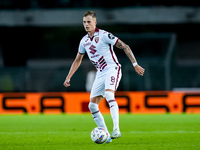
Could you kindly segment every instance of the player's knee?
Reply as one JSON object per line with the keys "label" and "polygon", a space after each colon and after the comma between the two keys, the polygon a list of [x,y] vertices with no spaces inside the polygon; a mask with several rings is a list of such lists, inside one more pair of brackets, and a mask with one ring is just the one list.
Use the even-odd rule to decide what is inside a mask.
{"label": "player's knee", "polygon": [[105,91],[105,93],[106,99],[111,109],[111,107],[118,107],[118,105],[115,99],[114,93],[110,91]]}
{"label": "player's knee", "polygon": [[91,112],[99,111],[98,110],[98,104],[91,102],[90,101],[88,107]]}
{"label": "player's knee", "polygon": [[115,97],[113,92],[109,91],[105,91],[105,96],[107,101],[111,100],[115,100]]}

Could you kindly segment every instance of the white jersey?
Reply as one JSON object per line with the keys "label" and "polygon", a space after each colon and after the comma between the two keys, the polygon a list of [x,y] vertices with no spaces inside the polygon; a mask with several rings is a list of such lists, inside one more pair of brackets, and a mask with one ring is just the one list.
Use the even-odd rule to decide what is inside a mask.
{"label": "white jersey", "polygon": [[88,34],[87,34],[81,39],[79,47],[79,50],[78,50],[80,54],[84,54],[85,52],[86,51],[90,60],[94,65],[96,68],[98,72],[96,73],[102,73],[109,69],[109,68],[113,68],[118,67],[116,68],[121,68],[121,65],[120,65],[116,56],[113,50],[113,46],[118,40],[118,38],[114,36],[110,33],[100,29],[96,28],[93,38],[90,38]]}

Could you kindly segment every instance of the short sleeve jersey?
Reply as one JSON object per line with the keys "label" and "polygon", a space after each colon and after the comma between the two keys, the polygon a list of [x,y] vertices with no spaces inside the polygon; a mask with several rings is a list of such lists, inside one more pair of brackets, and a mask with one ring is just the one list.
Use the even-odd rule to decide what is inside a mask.
{"label": "short sleeve jersey", "polygon": [[119,66],[117,67],[121,66],[119,63],[117,58],[113,50],[113,45],[115,45],[118,40],[119,39],[110,33],[100,29],[96,28],[93,38],[90,38],[88,34],[83,37],[80,42],[79,46],[79,50],[78,50],[80,54],[84,54],[86,51],[90,60],[94,65],[98,71],[103,72],[107,70],[112,67]]}

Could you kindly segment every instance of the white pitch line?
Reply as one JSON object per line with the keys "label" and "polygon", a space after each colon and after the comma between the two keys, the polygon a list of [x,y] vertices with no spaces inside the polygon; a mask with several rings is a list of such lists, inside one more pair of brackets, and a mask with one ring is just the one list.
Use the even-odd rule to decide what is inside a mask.
{"label": "white pitch line", "polygon": [[0,134],[35,134],[42,133],[53,134],[66,133],[66,134],[69,133],[91,133],[89,132],[80,132],[74,131],[60,132],[32,132],[26,131],[28,132],[23,131],[25,132],[0,132]]}
{"label": "white pitch line", "polygon": [[137,134],[141,134],[154,133],[200,133],[200,131],[131,131],[131,133]]}
{"label": "white pitch line", "polygon": [[[70,131],[63,132],[57,131],[52,131],[48,132],[50,131],[44,132],[35,132],[23,131],[21,132],[0,132],[0,135],[7,134],[37,134],[39,133],[43,134],[41,133],[50,134],[61,134],[59,133],[65,134],[72,133],[83,134],[87,134],[91,132],[88,132],[84,131],[84,132]],[[189,133],[198,133],[199,135],[200,131],[131,131],[129,132],[128,133],[137,134],[144,134],[155,133],[159,133],[157,134],[162,133],[166,133],[164,134],[172,133],[170,134],[176,133],[180,133],[184,134]],[[124,132],[125,133],[126,133],[128,132]],[[122,130],[122,134],[123,132]]]}

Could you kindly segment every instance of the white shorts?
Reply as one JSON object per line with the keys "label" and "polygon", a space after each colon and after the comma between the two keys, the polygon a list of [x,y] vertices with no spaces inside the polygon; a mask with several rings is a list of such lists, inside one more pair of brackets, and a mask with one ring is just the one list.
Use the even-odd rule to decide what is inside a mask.
{"label": "white shorts", "polygon": [[90,97],[91,98],[98,96],[102,96],[105,97],[105,89],[110,89],[116,91],[118,87],[119,83],[121,79],[122,74],[121,71],[121,66],[117,66],[119,67],[114,67],[110,69],[109,69],[104,73],[97,74],[94,82],[92,88],[91,92]]}

